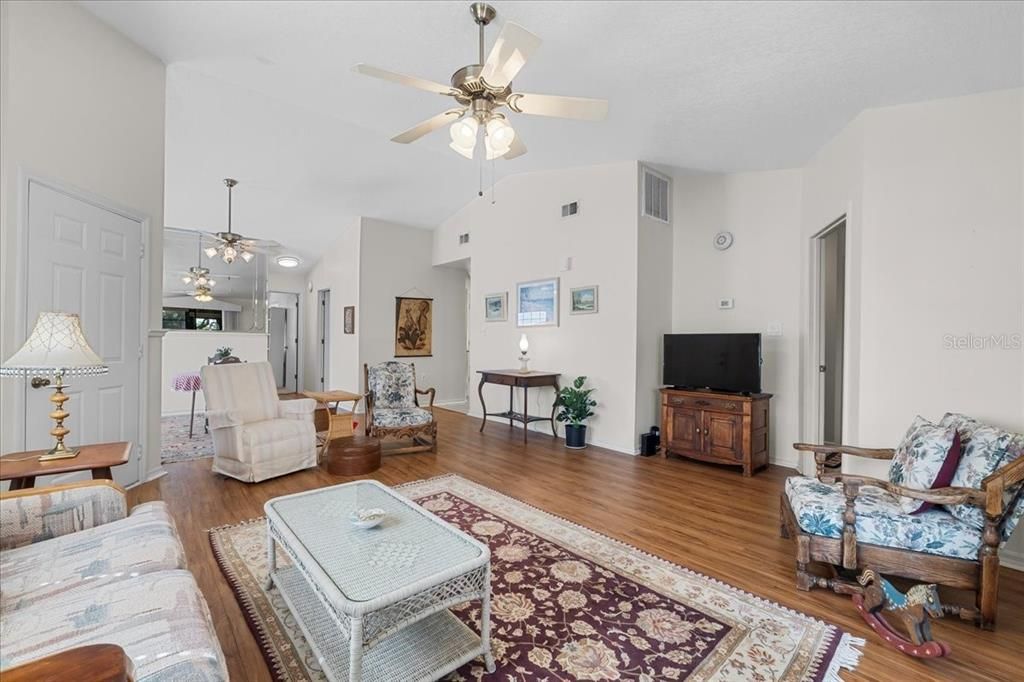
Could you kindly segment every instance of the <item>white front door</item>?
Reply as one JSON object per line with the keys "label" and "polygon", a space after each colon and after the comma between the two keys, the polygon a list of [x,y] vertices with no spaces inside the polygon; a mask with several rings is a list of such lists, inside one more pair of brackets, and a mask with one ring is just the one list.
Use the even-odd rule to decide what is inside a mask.
{"label": "white front door", "polygon": [[[72,397],[64,406],[71,414],[65,425],[72,431],[65,439],[68,446],[129,440],[133,443],[132,458],[128,464],[112,469],[117,482],[125,486],[138,482],[143,443],[141,439],[142,273],[142,223],[30,180],[28,187],[28,217],[25,303],[27,334],[31,330],[40,311],[79,313],[87,341],[109,368],[109,373],[100,376],[71,378],[66,392]],[[25,381],[25,450],[51,448],[50,388],[32,389]]]}

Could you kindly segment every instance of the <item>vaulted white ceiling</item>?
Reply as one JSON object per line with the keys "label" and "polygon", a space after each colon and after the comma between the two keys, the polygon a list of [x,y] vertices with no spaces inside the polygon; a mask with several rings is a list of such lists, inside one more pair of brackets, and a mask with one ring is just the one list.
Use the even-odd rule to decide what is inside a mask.
{"label": "vaulted white ceiling", "polygon": [[[497,175],[628,159],[706,171],[755,170],[797,166],[865,108],[1020,86],[1024,81],[1024,4],[972,2],[495,2],[499,17],[488,31],[488,45],[506,20],[517,22],[545,41],[515,82],[520,91],[608,98],[611,110],[605,122],[581,122],[512,115],[512,122],[530,150],[525,157],[495,164]],[[444,128],[410,146],[391,143],[389,137],[448,107],[450,99],[356,75],[350,67],[360,61],[445,83],[459,67],[476,62],[476,31],[466,2],[85,2],[81,4],[168,64],[165,223],[187,228],[222,229],[226,216],[222,177],[236,176],[235,229],[248,235],[278,240],[310,263],[319,257],[338,227],[358,214],[432,228],[476,196],[481,167],[450,152]]]}

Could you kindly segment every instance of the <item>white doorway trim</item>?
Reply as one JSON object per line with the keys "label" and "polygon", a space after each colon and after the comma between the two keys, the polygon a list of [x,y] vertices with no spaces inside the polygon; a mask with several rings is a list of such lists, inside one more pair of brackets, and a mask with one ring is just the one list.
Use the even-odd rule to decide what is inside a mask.
{"label": "white doorway trim", "polygon": [[[809,260],[808,285],[808,307],[809,336],[808,351],[803,359],[806,381],[804,385],[808,398],[804,404],[805,436],[817,443],[823,442],[824,424],[822,417],[823,383],[819,369],[824,341],[823,306],[820,283],[822,272],[822,261],[821,238],[841,226],[845,227],[845,253],[844,264],[845,278],[843,302],[844,336],[842,378],[842,442],[846,442],[852,432],[852,388],[851,384],[853,336],[850,331],[855,328],[851,325],[853,286],[851,279],[854,251],[851,245],[852,238],[851,221],[852,206],[848,205],[846,211],[809,237],[806,244]],[[802,460],[801,464],[813,464],[812,460]],[[809,471],[805,466],[804,473]]]}
{"label": "white doorway trim", "polygon": [[[30,185],[35,184],[124,217],[139,223],[141,231],[142,255],[139,261],[141,286],[140,321],[138,340],[139,382],[139,438],[142,450],[136,460],[138,469],[136,480],[141,484],[150,472],[145,468],[151,454],[147,450],[149,442],[148,416],[149,410],[148,372],[149,368],[150,270],[152,249],[150,242],[151,217],[146,214],[89,191],[19,166],[17,182],[17,212],[15,246],[18,255],[14,270],[14,286],[15,302],[14,327],[18,334],[17,346],[26,339],[29,333],[27,316],[28,232],[29,218],[28,211]],[[15,401],[15,440],[22,448],[26,442],[26,404],[20,399]],[[21,379],[18,388],[23,393],[25,379]],[[154,469],[159,469],[159,459]]]}

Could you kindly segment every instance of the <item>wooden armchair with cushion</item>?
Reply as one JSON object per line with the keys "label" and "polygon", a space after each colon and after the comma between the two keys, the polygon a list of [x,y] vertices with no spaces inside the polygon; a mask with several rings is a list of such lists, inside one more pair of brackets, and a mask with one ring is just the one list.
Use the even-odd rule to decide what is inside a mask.
{"label": "wooden armchair with cushion", "polygon": [[[882,573],[976,592],[976,608],[960,607],[959,615],[989,630],[995,626],[998,590],[999,552],[1024,514],[1024,436],[1008,432],[956,414],[948,414],[935,426],[955,429],[960,440],[960,460],[949,485],[920,489],[871,477],[840,473],[842,455],[898,462],[906,449],[907,438],[899,449],[870,449],[839,445],[794,444],[795,449],[814,453],[817,469],[815,477],[798,476],[787,479],[781,499],[781,534],[796,540],[797,588],[807,590],[821,586],[845,593],[848,583],[836,578],[870,567]],[[813,574],[808,568],[813,561],[830,567],[830,579]]]}
{"label": "wooden armchair with cushion", "polygon": [[[365,434],[377,438],[391,438],[412,439],[414,444],[410,446],[389,449],[386,454],[395,454],[426,451],[436,452],[437,424],[433,412],[435,388],[419,389],[416,385],[414,364],[389,361],[370,367],[364,363],[365,409]],[[429,395],[429,403],[426,409],[419,405],[419,395]]]}

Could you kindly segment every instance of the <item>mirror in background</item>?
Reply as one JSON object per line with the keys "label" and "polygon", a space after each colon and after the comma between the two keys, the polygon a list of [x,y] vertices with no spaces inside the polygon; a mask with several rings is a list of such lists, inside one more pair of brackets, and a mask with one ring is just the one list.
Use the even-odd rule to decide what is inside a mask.
{"label": "mirror in background", "polygon": [[212,238],[199,232],[165,227],[163,253],[163,328],[169,330],[221,331],[267,333],[267,291],[268,263],[266,254],[257,254],[249,263],[240,258],[228,265],[219,257],[209,258],[203,250],[215,245]]}

